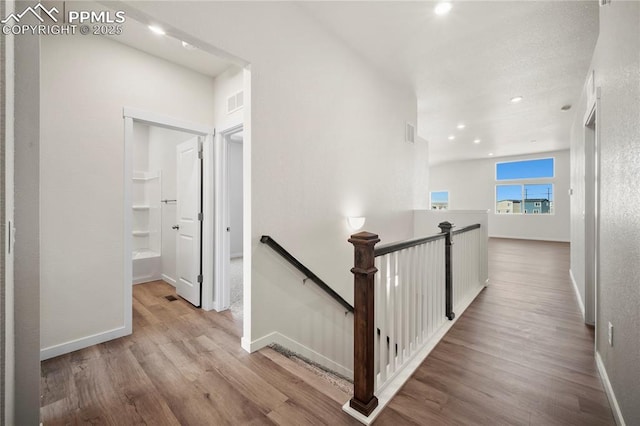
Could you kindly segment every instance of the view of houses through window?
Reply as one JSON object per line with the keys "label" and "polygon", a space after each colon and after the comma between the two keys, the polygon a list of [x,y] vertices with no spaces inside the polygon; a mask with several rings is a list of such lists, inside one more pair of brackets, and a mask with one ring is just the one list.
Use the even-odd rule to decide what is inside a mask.
{"label": "view of houses through window", "polygon": [[[549,182],[538,182],[539,180],[550,179],[554,177],[554,158],[496,163],[496,181],[512,181],[508,183],[496,185],[496,214],[554,214],[553,184]],[[523,181],[535,180],[537,183],[528,183]]]}
{"label": "view of houses through window", "polygon": [[449,205],[449,195],[448,191],[432,191],[431,196],[430,204],[432,210],[447,210]]}

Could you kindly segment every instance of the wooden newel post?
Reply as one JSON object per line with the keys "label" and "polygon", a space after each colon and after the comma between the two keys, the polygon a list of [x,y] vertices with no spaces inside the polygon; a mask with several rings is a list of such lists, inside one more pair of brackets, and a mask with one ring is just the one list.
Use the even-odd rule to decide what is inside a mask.
{"label": "wooden newel post", "polygon": [[374,393],[375,382],[374,353],[375,322],[374,311],[374,277],[377,270],[375,266],[374,245],[380,241],[378,235],[366,232],[361,232],[351,236],[348,241],[354,245],[355,255],[354,268],[350,269],[354,276],[354,395],[350,402],[351,407],[367,417],[378,405],[378,400]]}
{"label": "wooden newel post", "polygon": [[438,226],[445,235],[445,277],[446,275],[445,284],[445,314],[448,319],[452,321],[455,317],[455,313],[453,311],[453,303],[452,298],[453,294],[452,265],[451,245],[452,247],[451,230],[454,225],[447,221],[440,223]]}

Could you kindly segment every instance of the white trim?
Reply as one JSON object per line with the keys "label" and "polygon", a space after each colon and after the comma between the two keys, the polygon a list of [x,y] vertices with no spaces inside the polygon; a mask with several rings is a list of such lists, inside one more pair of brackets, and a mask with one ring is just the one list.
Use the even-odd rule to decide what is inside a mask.
{"label": "white trim", "polygon": [[626,426],[621,410],[614,392],[605,367],[602,359],[599,353],[596,350],[595,356],[597,368],[601,378],[606,393],[614,415],[615,420],[618,426]]}
{"label": "white trim", "polygon": [[82,349],[131,334],[131,330],[124,327],[121,327],[114,329],[77,339],[45,348],[41,349],[40,354],[40,359],[41,361]]}
{"label": "white trim", "polygon": [[510,236],[496,235],[489,235],[489,238],[497,238],[510,239],[527,240],[540,241],[557,242],[570,243],[570,240],[564,239],[543,238],[535,237]]}
{"label": "white trim", "polygon": [[141,123],[157,126],[159,123],[162,127],[180,131],[184,131],[202,136],[204,136],[215,133],[215,128],[204,125],[187,121],[164,115],[129,107],[123,107],[123,118],[130,118]]}
{"label": "white trim", "polygon": [[161,279],[166,282],[170,284],[174,287],[176,287],[176,280],[163,273],[162,275],[161,273]]}
{"label": "white trim", "polygon": [[215,253],[215,204],[214,200],[215,184],[215,149],[213,132],[207,135],[203,144],[203,150],[202,211],[203,215],[202,232],[202,270],[203,276],[201,305],[203,310],[208,311],[217,308],[213,302],[215,290],[215,281],[214,272],[216,268],[214,259]]}
{"label": "white trim", "polygon": [[585,320],[585,309],[582,298],[579,291],[576,281],[571,269],[569,269],[569,273],[572,285],[579,305],[580,310],[582,315],[583,321]]}
{"label": "white trim", "polygon": [[366,417],[357,411],[351,408],[348,401],[342,406],[343,410],[362,423],[366,425],[370,425],[388,404],[407,381],[420,366],[431,352],[458,320],[462,314],[486,286],[479,286],[476,292],[471,295],[468,299],[459,304],[459,314],[451,321],[446,321],[434,335],[429,340],[422,349],[415,354],[411,360],[402,369],[393,380],[389,382],[382,388],[375,393],[378,399],[378,405],[370,415]]}
{"label": "white trim", "polygon": [[133,173],[133,149],[134,141],[133,118],[129,117],[124,117],[124,162],[123,166],[124,178],[123,198],[124,236],[123,242],[124,250],[123,260],[124,264],[124,328],[127,332],[122,335],[128,335],[132,333],[132,324],[133,298],[132,294],[133,274],[133,262],[132,255],[133,239],[132,235],[133,229],[133,218],[132,214],[133,198],[133,189],[132,185]]}
{"label": "white trim", "polygon": [[247,345],[243,338],[242,347],[250,352],[255,352],[271,344],[277,344],[307,359],[323,366],[332,371],[349,378],[353,378],[353,371],[350,369],[330,359],[308,347],[278,332],[272,332],[254,341]]}

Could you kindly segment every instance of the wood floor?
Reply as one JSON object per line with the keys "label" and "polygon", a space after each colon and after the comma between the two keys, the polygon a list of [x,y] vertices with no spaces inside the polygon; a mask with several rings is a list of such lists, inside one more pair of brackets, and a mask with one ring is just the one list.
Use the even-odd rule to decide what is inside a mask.
{"label": "wood floor", "polygon": [[490,244],[490,286],[483,291],[378,418],[376,425],[615,425],[614,420],[595,365],[593,350],[593,331],[584,325],[568,276],[569,262],[569,245],[562,243],[491,239]]}
{"label": "wood floor", "polygon": [[134,286],[133,335],[42,362],[41,382],[42,402],[41,414],[44,425],[213,425],[263,425],[267,424],[298,425],[307,424],[352,425],[359,424],[340,409],[349,396],[313,373],[269,348],[248,355],[240,346],[241,325],[228,311],[220,314],[196,309],[181,299],[169,302],[164,296],[175,294],[172,287],[162,281]]}
{"label": "wood floor", "polygon": [[[249,355],[240,346],[241,325],[228,312],[219,314],[197,310],[182,300],[168,301],[164,297],[173,293],[173,288],[161,282],[134,286],[134,335],[42,362],[42,418],[45,425],[211,425],[272,424],[295,425],[318,424],[338,425],[359,424],[340,410],[349,397],[326,381],[269,348]],[[568,277],[569,251],[567,244],[497,239],[490,242],[490,283],[375,422],[380,425],[613,425],[614,421],[593,360],[593,332],[583,324]]]}

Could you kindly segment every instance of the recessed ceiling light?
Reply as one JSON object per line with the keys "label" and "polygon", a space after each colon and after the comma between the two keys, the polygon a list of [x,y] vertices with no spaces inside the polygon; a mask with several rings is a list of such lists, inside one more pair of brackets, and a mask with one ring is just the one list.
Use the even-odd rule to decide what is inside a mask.
{"label": "recessed ceiling light", "polygon": [[457,126],[457,129],[463,129],[467,126],[463,123],[459,123]]}
{"label": "recessed ceiling light", "polygon": [[481,141],[481,139],[476,139],[472,142],[474,142],[474,144],[479,144]]}
{"label": "recessed ceiling light", "polygon": [[197,47],[185,41],[180,42],[185,49],[190,51],[197,50]]}
{"label": "recessed ceiling light", "polygon": [[165,35],[166,33],[163,29],[157,26],[150,25],[149,27],[148,25],[149,30],[158,35]]}
{"label": "recessed ceiling light", "polygon": [[568,104],[561,106],[561,111],[567,111],[571,109],[572,105]]}
{"label": "recessed ceiling light", "polygon": [[511,104],[512,103],[517,103],[522,101],[523,99],[523,97],[521,96],[516,96],[510,99]]}
{"label": "recessed ceiling light", "polygon": [[436,5],[436,6],[434,10],[435,14],[441,16],[448,14],[451,11],[452,7],[452,3],[448,2],[441,2]]}
{"label": "recessed ceiling light", "polygon": [[450,140],[454,140],[455,138],[455,136],[453,135],[449,135],[448,138]]}
{"label": "recessed ceiling light", "polygon": [[493,153],[489,153],[488,156],[493,156],[494,154]]}

